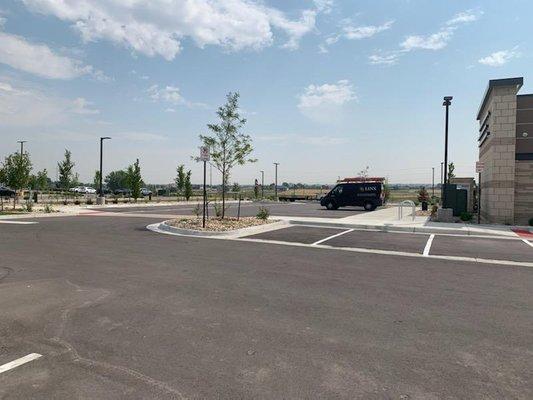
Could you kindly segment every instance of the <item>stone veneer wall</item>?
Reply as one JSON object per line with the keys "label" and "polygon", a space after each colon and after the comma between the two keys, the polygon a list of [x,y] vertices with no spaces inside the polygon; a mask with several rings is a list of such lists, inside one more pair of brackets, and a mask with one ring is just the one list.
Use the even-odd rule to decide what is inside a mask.
{"label": "stone veneer wall", "polygon": [[517,101],[516,96],[518,88],[514,86],[501,86],[492,88],[490,97],[480,118],[480,124],[490,111],[489,126],[490,135],[480,148],[480,155],[479,159],[486,164],[481,179],[481,217],[484,222],[507,224],[514,224],[515,186],[515,171],[516,109]]}
{"label": "stone veneer wall", "polygon": [[528,225],[530,218],[533,218],[533,160],[517,160],[515,168],[516,177],[515,184],[515,225]]}

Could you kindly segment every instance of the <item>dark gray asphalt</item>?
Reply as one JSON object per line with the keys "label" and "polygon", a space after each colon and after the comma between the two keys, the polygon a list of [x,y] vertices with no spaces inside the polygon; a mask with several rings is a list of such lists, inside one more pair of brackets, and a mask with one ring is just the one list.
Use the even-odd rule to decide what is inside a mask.
{"label": "dark gray asphalt", "polygon": [[520,240],[505,240],[482,238],[455,237],[437,236],[431,248],[430,254],[439,255],[455,254],[455,255],[467,257],[518,261],[533,262],[533,248],[529,246]]}
{"label": "dark gray asphalt", "polygon": [[287,228],[253,235],[246,236],[247,239],[255,239],[279,241],[311,244],[332,235],[345,231],[347,229],[324,228],[300,226],[292,226]]}
{"label": "dark gray asphalt", "polygon": [[[349,207],[336,210],[328,210],[320,205],[318,202],[294,202],[296,203],[284,202],[277,203],[269,202],[256,202],[252,203],[241,203],[241,216],[256,216],[260,207],[264,207],[268,209],[271,215],[284,216],[333,218],[341,218],[360,213],[367,212],[361,207]],[[184,215],[192,215],[197,202],[191,202],[191,204],[166,206],[162,205],[152,206],[124,207],[114,207],[110,206],[103,208],[96,208],[100,211],[123,213],[170,214],[175,215],[179,214]],[[226,212],[228,216],[237,216],[238,208],[237,203],[228,203],[228,207]],[[210,204],[209,211],[209,215],[215,215],[214,208]]]}
{"label": "dark gray asphalt", "polygon": [[533,331],[533,269],[528,268],[357,253],[260,243],[166,236],[147,231],[143,227],[155,219],[118,217],[69,217],[40,219],[37,225],[0,225],[0,365],[32,352],[43,354],[43,358],[0,375],[0,399],[172,399],[176,398],[217,399],[532,399],[533,385],[531,380]]}

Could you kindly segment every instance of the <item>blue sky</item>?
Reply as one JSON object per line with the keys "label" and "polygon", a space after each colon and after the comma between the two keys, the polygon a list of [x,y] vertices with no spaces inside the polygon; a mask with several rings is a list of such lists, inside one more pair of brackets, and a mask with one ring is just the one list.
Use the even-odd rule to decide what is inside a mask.
{"label": "blue sky", "polygon": [[430,183],[432,166],[438,182],[443,151],[443,95],[453,95],[450,126],[450,160],[456,163],[458,176],[473,176],[477,150],[476,112],[489,79],[524,76],[523,94],[533,92],[531,45],[533,4],[528,1],[450,1],[392,0],[388,1],[298,0],[270,1],[234,0],[155,0],[150,2],[126,0],[22,0],[0,2],[0,158],[18,149],[16,140],[25,139],[36,168],[47,168],[53,179],[65,148],[71,149],[81,180],[90,181],[98,164],[98,136],[113,136],[106,144],[106,170],[123,168],[139,157],[146,182],[168,183],[174,178],[176,165],[183,163],[193,170],[193,181],[200,181],[200,168],[189,157],[197,154],[198,134],[206,132],[205,124],[215,121],[215,112],[229,91],[239,91],[244,115],[248,120],[245,131],[253,137],[257,163],[235,169],[231,180],[249,184],[265,169],[267,182],[273,181],[273,161],[280,162],[279,181],[332,183],[338,177],[352,176],[368,165],[372,175],[388,177],[391,182]]}

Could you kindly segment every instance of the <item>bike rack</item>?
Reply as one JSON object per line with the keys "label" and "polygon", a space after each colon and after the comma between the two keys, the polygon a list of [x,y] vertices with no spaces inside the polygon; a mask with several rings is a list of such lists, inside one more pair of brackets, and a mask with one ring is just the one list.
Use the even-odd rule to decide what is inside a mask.
{"label": "bike rack", "polygon": [[410,206],[412,209],[412,218],[413,222],[415,220],[416,212],[416,207],[414,202],[410,200],[405,200],[401,202],[400,202],[398,206],[398,219],[401,220],[402,220],[403,216],[403,207],[406,206]]}

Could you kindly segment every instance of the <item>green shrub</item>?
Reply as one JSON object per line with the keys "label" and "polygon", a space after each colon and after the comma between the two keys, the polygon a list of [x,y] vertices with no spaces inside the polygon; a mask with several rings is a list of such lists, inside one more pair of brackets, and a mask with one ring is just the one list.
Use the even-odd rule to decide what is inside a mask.
{"label": "green shrub", "polygon": [[460,215],[460,219],[463,221],[468,221],[472,220],[473,216],[471,213],[467,212],[462,212]]}
{"label": "green shrub", "polygon": [[265,207],[260,207],[256,216],[259,219],[265,221],[263,220],[267,220],[270,214],[268,209]]}
{"label": "green shrub", "polygon": [[52,213],[53,211],[53,209],[51,205],[50,204],[46,204],[44,207],[44,212],[47,213]]}
{"label": "green shrub", "polygon": [[93,203],[93,202],[92,198],[88,198],[86,201],[87,206],[88,205],[92,205]]}
{"label": "green shrub", "polygon": [[32,212],[33,208],[33,202],[30,200],[25,203],[25,210],[28,212]]}
{"label": "green shrub", "polygon": [[438,207],[437,205],[432,205],[431,210],[431,216],[435,216],[437,215]]}

